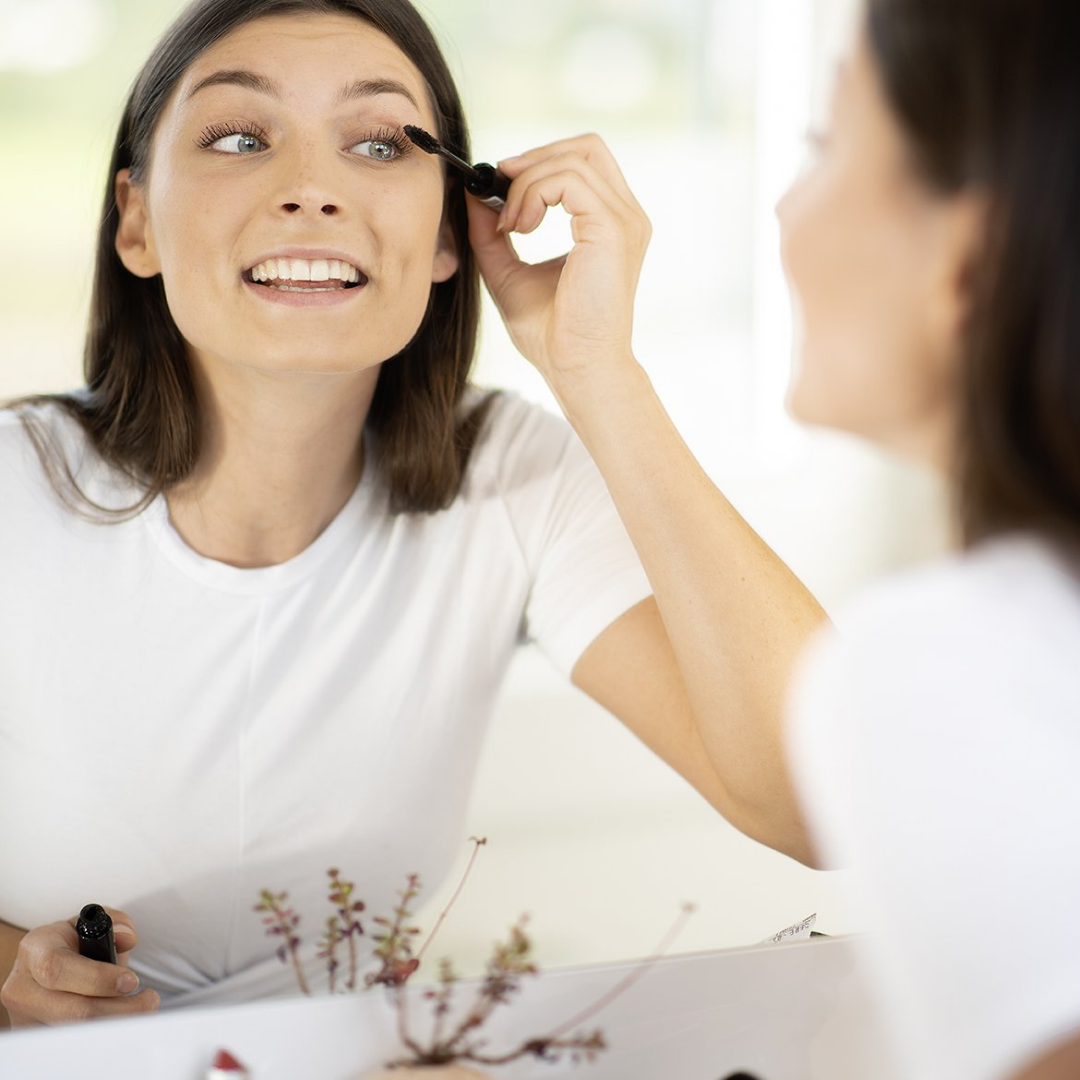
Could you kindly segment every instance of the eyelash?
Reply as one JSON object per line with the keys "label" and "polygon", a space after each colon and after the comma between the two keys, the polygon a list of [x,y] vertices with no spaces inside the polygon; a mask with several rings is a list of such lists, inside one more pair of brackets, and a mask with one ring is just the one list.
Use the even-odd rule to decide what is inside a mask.
{"label": "eyelash", "polygon": [[[252,136],[264,144],[269,142],[268,136],[259,125],[246,121],[209,125],[200,135],[196,141],[199,148],[207,149],[221,139],[236,135]],[[368,142],[382,142],[394,147],[396,154],[392,161],[402,158],[412,151],[413,145],[402,130],[385,127],[366,134],[355,140],[351,145],[358,145]]]}
{"label": "eyelash", "polygon": [[353,145],[358,145],[365,142],[382,142],[394,147],[396,154],[394,161],[405,156],[414,148],[412,143],[403,130],[385,127],[367,134],[356,141]]}
{"label": "eyelash", "polygon": [[213,124],[204,129],[196,141],[197,145],[201,148],[208,148],[221,139],[234,135],[253,136],[263,142],[268,141],[266,133],[259,125],[249,122],[230,122],[222,124]]}

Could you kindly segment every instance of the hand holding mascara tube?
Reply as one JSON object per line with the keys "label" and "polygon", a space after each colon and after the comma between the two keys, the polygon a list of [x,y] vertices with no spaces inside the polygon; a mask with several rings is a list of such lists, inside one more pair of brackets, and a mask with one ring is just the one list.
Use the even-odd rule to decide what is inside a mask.
{"label": "hand holding mascara tube", "polygon": [[[634,357],[632,339],[635,293],[652,228],[609,148],[598,135],[584,135],[561,140],[500,161],[500,167],[512,181],[503,210],[497,216],[467,200],[470,224],[469,241],[486,284],[515,345],[547,381],[564,408],[581,409],[591,417],[596,400],[602,403],[614,385],[640,386],[645,375]],[[570,217],[569,249],[564,255],[531,263],[520,256],[511,237],[533,234],[556,206]]]}
{"label": "hand holding mascara tube", "polygon": [[10,973],[2,986],[2,1002],[13,1028],[68,1023],[92,1018],[130,1016],[155,1012],[161,1003],[155,990],[139,988],[139,978],[127,965],[127,953],[138,943],[130,916],[121,911],[87,904],[78,917],[33,928],[21,938]]}

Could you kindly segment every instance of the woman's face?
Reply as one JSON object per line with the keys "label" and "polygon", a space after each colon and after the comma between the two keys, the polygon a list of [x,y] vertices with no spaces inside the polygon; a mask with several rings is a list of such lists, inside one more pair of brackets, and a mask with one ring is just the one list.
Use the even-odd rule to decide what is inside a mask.
{"label": "woman's face", "polygon": [[962,329],[967,310],[966,273],[982,227],[977,205],[971,196],[944,196],[933,192],[915,173],[901,129],[888,106],[864,34],[838,72],[828,129],[820,138],[818,160],[801,175],[779,206],[784,261],[800,318],[802,336],[788,403],[797,418],[863,435],[891,449],[947,468],[955,433]]}
{"label": "woman's face", "polygon": [[438,160],[411,149],[400,128],[409,122],[434,131],[437,127],[423,78],[401,51],[375,27],[346,15],[290,15],[264,18],[241,26],[200,55],[178,84],[157,125],[148,177],[133,185],[124,170],[117,182],[122,213],[116,246],[127,268],[143,277],[161,273],[170,310],[193,355],[204,367],[222,362],[275,372],[349,372],[369,369],[400,351],[412,339],[425,315],[432,283],[448,279],[457,270],[457,258],[442,222],[445,180]]}

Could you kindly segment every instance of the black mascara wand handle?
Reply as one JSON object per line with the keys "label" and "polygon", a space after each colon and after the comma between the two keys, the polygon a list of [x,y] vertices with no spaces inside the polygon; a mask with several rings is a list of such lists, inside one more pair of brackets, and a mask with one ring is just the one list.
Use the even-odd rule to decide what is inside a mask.
{"label": "black mascara wand handle", "polygon": [[511,182],[510,178],[490,164],[479,163],[474,166],[475,174],[465,179],[465,186],[468,191],[487,205],[495,209],[500,209],[504,206]]}
{"label": "black mascara wand handle", "polygon": [[117,960],[112,921],[110,915],[98,904],[89,904],[82,908],[76,927],[80,955],[96,960],[116,964]]}

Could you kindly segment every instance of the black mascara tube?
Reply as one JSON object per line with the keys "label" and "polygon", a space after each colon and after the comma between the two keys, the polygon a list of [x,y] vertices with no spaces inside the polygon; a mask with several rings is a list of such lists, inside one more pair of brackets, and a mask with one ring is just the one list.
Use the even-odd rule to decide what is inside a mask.
{"label": "black mascara tube", "polygon": [[511,181],[507,176],[490,164],[478,163],[473,166],[475,173],[465,178],[464,185],[469,192],[493,209],[500,209],[504,206]]}
{"label": "black mascara tube", "polygon": [[80,955],[96,960],[116,964],[117,960],[112,921],[110,915],[98,904],[88,904],[82,908],[76,926]]}

